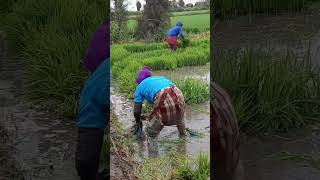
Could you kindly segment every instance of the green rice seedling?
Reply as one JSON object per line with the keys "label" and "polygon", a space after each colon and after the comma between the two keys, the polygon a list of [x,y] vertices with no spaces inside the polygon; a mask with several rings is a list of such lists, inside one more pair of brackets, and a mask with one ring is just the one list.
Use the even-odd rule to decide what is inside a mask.
{"label": "green rice seedling", "polygon": [[187,79],[174,81],[177,86],[182,92],[184,96],[186,104],[197,104],[208,101],[209,99],[209,94],[208,85],[204,82],[197,80],[189,78],[185,78]]}
{"label": "green rice seedling", "polygon": [[183,51],[182,52],[175,55],[174,58],[177,62],[177,67],[191,66],[204,65],[208,63],[210,58],[209,57],[210,55],[209,50],[208,48],[204,49],[200,49],[196,47],[192,47],[194,48],[187,48]]}
{"label": "green rice seedling", "polygon": [[191,162],[185,159],[181,164],[177,170],[176,176],[175,178],[179,180],[207,180],[210,175],[210,162],[207,156],[201,152],[200,152],[197,158],[195,165],[196,165],[194,169],[191,168]]}
{"label": "green rice seedling", "polygon": [[197,168],[194,173],[194,179],[197,180],[207,180],[210,175],[210,161],[207,155],[206,155],[201,152],[200,152],[197,159]]}
{"label": "green rice seedling", "polygon": [[[53,13],[48,15],[47,21],[40,18],[39,23],[30,27],[28,34],[24,34],[21,39],[24,44],[22,52],[22,58],[26,61],[27,93],[28,97],[35,101],[55,109],[58,113],[69,117],[73,117],[77,111],[79,95],[82,87],[83,81],[88,77],[80,62],[84,54],[85,48],[91,34],[102,21],[105,17],[104,12],[98,12],[99,7],[93,3],[87,4],[86,1],[80,1],[73,0],[69,1],[61,1],[61,7],[57,6]],[[33,20],[32,17],[29,23],[31,24],[39,21]],[[47,10],[43,10],[37,13],[43,13]],[[46,23],[41,25],[42,20]],[[86,18],[78,18],[83,16]],[[39,8],[38,5],[33,5]]]}
{"label": "green rice seedling", "polygon": [[111,47],[112,51],[110,51],[110,66],[111,66],[116,63],[123,60],[124,59],[129,56],[130,56],[131,53],[125,50],[123,46],[124,45],[112,45]]}
{"label": "green rice seedling", "polygon": [[155,70],[175,70],[177,67],[177,63],[173,56],[168,55],[170,56],[164,56],[149,58],[144,59],[142,63],[150,68],[150,69]]}
{"label": "green rice seedling", "polygon": [[190,42],[190,40],[186,38],[184,38],[178,41],[178,47],[181,48],[185,48],[189,46]]}
{"label": "green rice seedling", "polygon": [[256,51],[248,48],[239,58],[231,57],[216,58],[214,62],[212,71],[214,79],[232,95],[235,106],[236,114],[240,124],[240,128],[249,133],[253,132],[258,133],[270,132],[272,133],[286,131],[291,129],[308,125],[318,120],[320,115],[316,108],[319,107],[318,94],[316,93],[315,80],[315,75],[309,62],[311,58],[308,58],[303,61],[297,59],[292,52],[288,51],[286,56],[276,58],[272,56],[268,52]]}
{"label": "green rice seedling", "polygon": [[124,46],[125,49],[130,52],[140,52],[156,50],[163,49],[167,47],[167,45],[163,43],[152,43],[148,44],[140,43],[131,43],[133,44],[128,44]]}

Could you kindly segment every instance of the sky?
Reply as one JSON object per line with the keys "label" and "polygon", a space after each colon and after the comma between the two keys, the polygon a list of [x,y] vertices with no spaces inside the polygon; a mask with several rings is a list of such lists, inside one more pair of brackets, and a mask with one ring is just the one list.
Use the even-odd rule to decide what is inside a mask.
{"label": "sky", "polygon": [[[131,11],[136,11],[136,4],[137,0],[126,0],[128,4],[128,10]],[[195,2],[202,1],[200,0],[184,0],[185,4],[192,3],[194,4]],[[145,4],[145,0],[141,0],[139,1],[143,4]],[[113,1],[111,1],[111,7],[113,7]],[[178,3],[178,0],[177,1]]]}

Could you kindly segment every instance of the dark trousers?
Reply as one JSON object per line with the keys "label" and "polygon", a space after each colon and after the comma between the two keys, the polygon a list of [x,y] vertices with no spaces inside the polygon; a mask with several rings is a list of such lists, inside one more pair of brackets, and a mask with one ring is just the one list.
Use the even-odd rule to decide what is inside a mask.
{"label": "dark trousers", "polygon": [[96,180],[98,172],[100,155],[103,142],[104,131],[103,129],[87,128],[79,128],[78,131],[78,135],[76,151],[75,163],[78,174],[79,177],[80,175],[81,180]]}

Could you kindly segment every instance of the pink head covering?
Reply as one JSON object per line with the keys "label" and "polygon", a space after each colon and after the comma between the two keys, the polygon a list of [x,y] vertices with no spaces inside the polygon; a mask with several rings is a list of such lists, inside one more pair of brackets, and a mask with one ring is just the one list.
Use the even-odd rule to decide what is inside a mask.
{"label": "pink head covering", "polygon": [[139,84],[146,78],[152,76],[151,72],[148,68],[147,66],[144,66],[140,71],[137,77],[136,82],[138,84]]}

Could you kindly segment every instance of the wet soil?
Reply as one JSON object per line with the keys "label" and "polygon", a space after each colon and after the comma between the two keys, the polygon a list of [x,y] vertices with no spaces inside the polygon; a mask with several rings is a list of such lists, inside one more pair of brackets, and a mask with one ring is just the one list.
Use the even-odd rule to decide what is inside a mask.
{"label": "wet soil", "polygon": [[[264,49],[271,51],[276,55],[282,55],[286,53],[288,49],[292,49],[295,54],[300,55],[306,52],[310,47],[312,63],[316,66],[320,64],[320,55],[319,51],[320,45],[320,5],[315,5],[306,12],[293,14],[269,15],[257,15],[253,17],[239,17],[229,21],[219,22],[214,29],[214,42],[213,57],[221,52],[227,53],[236,55],[242,49],[249,47]],[[316,180],[320,179],[320,170],[312,167],[303,167],[295,162],[276,159],[274,155],[283,151],[293,153],[304,155],[312,155],[319,159],[319,154],[320,136],[318,127],[310,127],[305,129],[294,129],[287,133],[275,135],[265,135],[259,138],[251,136],[247,137],[242,136],[240,152],[241,152],[241,165],[244,169],[244,174],[239,175],[239,179],[250,180],[267,180],[271,179],[282,180]]]}
{"label": "wet soil", "polygon": [[[72,120],[60,118],[47,111],[41,110],[37,107],[33,105],[23,97],[24,85],[24,73],[22,60],[11,56],[11,52],[7,53],[7,49],[2,45],[0,63],[0,121],[0,125],[8,134],[14,146],[13,158],[17,167],[21,170],[24,179],[31,180],[49,180],[54,179],[77,180],[74,164],[74,153],[76,133],[74,122]],[[0,44],[5,44],[3,39],[0,39]]]}
{"label": "wet soil", "polygon": [[[192,106],[187,106],[185,118],[187,127],[201,134],[201,137],[188,137],[186,141],[179,141],[179,135],[176,126],[166,126],[161,132],[158,138],[159,141],[157,150],[155,151],[148,147],[148,143],[146,140],[142,141],[135,141],[134,148],[135,146],[136,160],[140,161],[147,157],[162,156],[171,150],[175,149],[184,154],[192,158],[196,157],[200,151],[210,156],[210,143],[209,128],[210,124],[209,113],[209,102]],[[111,86],[111,98],[112,108],[116,115],[119,121],[123,126],[126,132],[130,133],[130,128],[134,125],[133,108],[133,101],[128,99],[120,94],[116,86],[116,82],[112,81]],[[209,83],[209,65],[204,66],[180,68],[176,71],[155,71],[153,75],[162,75],[167,77],[170,79],[182,79],[188,77],[204,80],[204,81]]]}

